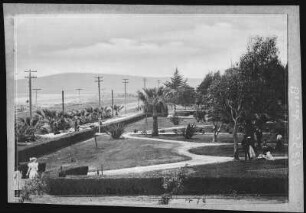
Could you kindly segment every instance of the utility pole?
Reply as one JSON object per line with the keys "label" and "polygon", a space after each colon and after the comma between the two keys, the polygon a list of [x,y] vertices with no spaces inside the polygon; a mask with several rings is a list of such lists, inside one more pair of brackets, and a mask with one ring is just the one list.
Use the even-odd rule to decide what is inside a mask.
{"label": "utility pole", "polygon": [[79,90],[78,91],[79,103],[80,101],[80,91],[84,89],[79,88],[75,90]]}
{"label": "utility pole", "polygon": [[114,109],[114,101],[113,94],[113,90],[111,91],[112,103],[112,118],[114,115],[113,113]]}
{"label": "utility pole", "polygon": [[126,84],[130,82],[127,81],[130,79],[123,79],[123,80],[122,84],[123,82],[125,86],[125,115],[126,113]]}
{"label": "utility pole", "polygon": [[62,90],[62,110],[64,114],[64,90]]}
{"label": "utility pole", "polygon": [[144,84],[144,88],[146,88],[146,83],[147,79],[145,78],[143,78]]}
{"label": "utility pole", "polygon": [[37,78],[36,76],[32,76],[32,72],[36,72],[38,71],[29,70],[24,72],[28,72],[30,74],[24,78],[28,78],[29,80],[29,106],[30,114],[30,118],[32,118],[32,78]]}
{"label": "utility pole", "polygon": [[36,103],[35,104],[37,109],[37,93],[39,90],[43,90],[41,89],[35,88],[37,89],[32,89],[34,90],[36,94],[35,93],[36,97]]}
{"label": "utility pole", "polygon": [[95,77],[98,79],[94,82],[98,82],[98,86],[99,100],[99,108],[101,108],[101,102],[100,87],[100,82],[103,82],[103,77],[101,76],[97,76],[99,77]]}

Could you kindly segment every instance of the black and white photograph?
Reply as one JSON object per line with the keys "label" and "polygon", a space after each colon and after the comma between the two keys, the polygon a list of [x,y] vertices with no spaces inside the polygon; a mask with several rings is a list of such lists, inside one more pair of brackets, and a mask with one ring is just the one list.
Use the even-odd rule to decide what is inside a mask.
{"label": "black and white photograph", "polygon": [[9,203],[139,207],[287,212],[302,212],[304,208],[303,173],[303,148],[300,40],[299,31],[299,11],[297,6],[192,6],[108,5],[4,4],[7,96],[8,198]]}

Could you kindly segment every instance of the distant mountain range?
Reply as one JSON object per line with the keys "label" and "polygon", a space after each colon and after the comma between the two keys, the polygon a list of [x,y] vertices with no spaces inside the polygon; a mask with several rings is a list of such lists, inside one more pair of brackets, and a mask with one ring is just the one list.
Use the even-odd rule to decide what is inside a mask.
{"label": "distant mountain range", "polygon": [[[160,81],[159,85],[161,85],[165,82],[170,80],[170,77],[148,77],[134,76],[122,75],[90,73],[62,73],[64,74],[59,74],[41,77],[36,78],[32,80],[32,89],[38,88],[42,89],[39,93],[47,94],[51,94],[60,93],[62,89],[70,93],[77,93],[77,89],[84,89],[80,92],[85,93],[98,93],[98,85],[96,81],[95,83],[97,75],[103,76],[103,82],[101,82],[101,91],[105,92],[109,92],[113,89],[116,94],[124,93],[124,86],[122,79],[127,78],[129,83],[127,85],[127,93],[134,93],[138,90],[141,90],[144,86],[144,77],[146,80],[146,88],[156,87],[158,84],[158,80]],[[28,92],[28,79],[20,79],[16,80],[17,86],[17,94],[24,94]],[[188,78],[188,84],[193,87],[197,87],[203,79],[192,78]]]}

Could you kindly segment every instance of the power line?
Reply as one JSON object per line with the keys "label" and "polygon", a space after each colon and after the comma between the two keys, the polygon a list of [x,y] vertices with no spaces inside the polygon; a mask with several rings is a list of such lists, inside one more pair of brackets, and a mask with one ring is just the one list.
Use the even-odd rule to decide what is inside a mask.
{"label": "power line", "polygon": [[101,94],[100,86],[100,82],[103,82],[103,76],[98,76],[94,78],[98,78],[96,79],[98,80],[94,81],[98,83],[98,87],[99,99],[99,107],[101,107],[101,96],[100,92]]}
{"label": "power line", "polygon": [[123,82],[125,86],[125,115],[126,113],[126,86],[128,82],[129,84],[128,80],[130,79],[123,79],[123,80],[122,84]]}
{"label": "power line", "polygon": [[27,72],[30,74],[24,78],[28,78],[30,80],[28,81],[29,87],[29,106],[30,114],[30,118],[32,118],[32,80],[33,78],[37,78],[36,76],[32,76],[32,72],[36,72],[38,71],[28,70],[29,71],[25,71],[23,72]]}

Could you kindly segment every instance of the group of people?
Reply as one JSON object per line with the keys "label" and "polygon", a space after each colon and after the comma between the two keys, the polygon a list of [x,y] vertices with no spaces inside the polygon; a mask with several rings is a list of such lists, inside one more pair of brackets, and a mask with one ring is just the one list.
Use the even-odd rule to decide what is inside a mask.
{"label": "group of people", "polygon": [[[34,179],[39,176],[38,169],[39,171],[37,158],[33,157],[31,157],[29,163],[27,164],[28,168],[26,175],[30,180]],[[22,175],[21,171],[17,170],[16,170],[14,174],[14,184],[15,196],[18,197],[20,196],[21,189],[22,189],[25,183],[24,182],[26,181],[22,180]]]}
{"label": "group of people", "polygon": [[[243,140],[242,139],[241,144],[243,148],[245,160],[258,159],[274,160],[272,153],[271,155],[272,150],[277,150],[281,149],[283,145],[282,140],[282,135],[279,133],[277,133],[276,140],[276,147],[274,148],[268,145],[266,140],[262,141],[262,135],[263,137],[262,131],[260,128],[255,126],[249,121],[250,122],[245,124],[246,128],[245,128]],[[263,153],[259,153],[260,150]]]}

